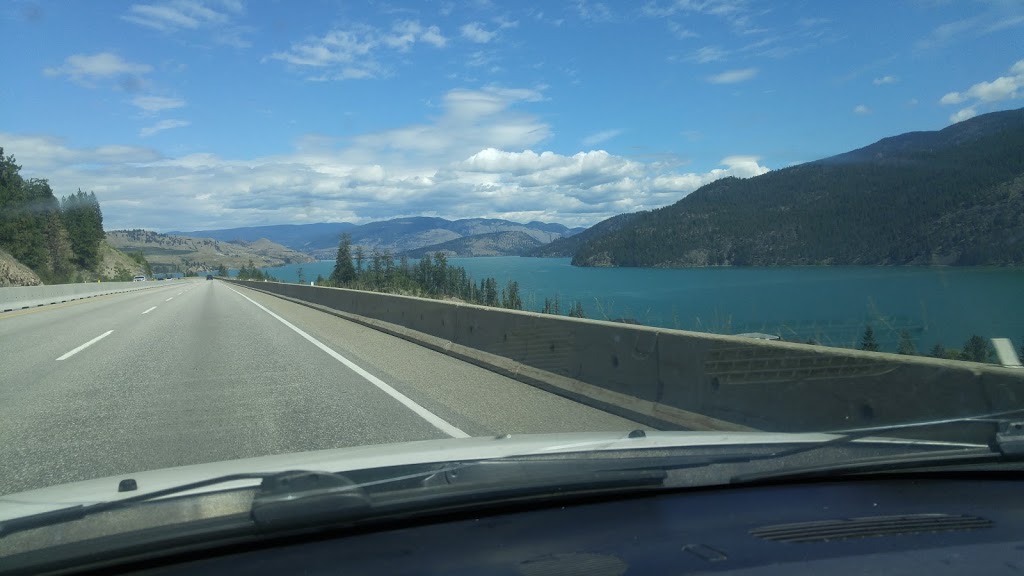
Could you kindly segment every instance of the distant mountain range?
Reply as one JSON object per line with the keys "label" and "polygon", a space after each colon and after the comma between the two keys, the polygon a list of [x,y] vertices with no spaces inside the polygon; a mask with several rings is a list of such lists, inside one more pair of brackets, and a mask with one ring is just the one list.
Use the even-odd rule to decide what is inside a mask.
{"label": "distant mountain range", "polygon": [[504,231],[466,236],[445,242],[407,251],[403,254],[411,257],[420,258],[427,254],[443,253],[449,257],[515,256],[523,254],[532,249],[544,245],[541,241],[523,231]]}
{"label": "distant mountain range", "polygon": [[[490,235],[501,232],[519,232],[543,244],[581,232],[583,228],[571,228],[555,223],[531,222],[524,224],[498,219],[472,219],[452,220],[428,217],[410,217],[357,225],[349,223],[324,223],[300,225],[281,225],[181,232],[172,232],[168,234],[226,241],[251,241],[263,238],[320,259],[331,259],[335,257],[341,232],[351,234],[353,242],[367,250],[389,251],[396,254],[431,246],[437,246],[453,240]],[[515,241],[510,238],[506,241],[496,241],[493,237],[476,239],[464,245],[471,252],[487,245],[491,247],[486,252],[494,251],[496,255],[518,254],[526,245],[521,241]],[[470,255],[453,249],[453,255]]]}
{"label": "distant mountain range", "polygon": [[702,187],[672,205],[655,210],[613,217],[578,235],[533,250],[530,254],[571,256],[574,265],[665,267],[812,265],[1024,265],[1024,109],[982,115],[935,132],[915,132],[887,138],[869,146],[829,158],[779,170],[745,180],[725,178]]}
{"label": "distant mountain range", "polygon": [[284,264],[310,262],[315,259],[307,255],[264,239],[249,242],[240,240],[232,242],[213,239],[162,234],[145,230],[117,230],[105,232],[108,244],[123,252],[130,253],[142,252],[155,271],[164,272],[174,271],[198,273],[216,269],[220,264],[230,268],[237,268],[251,261],[259,267],[279,266]]}

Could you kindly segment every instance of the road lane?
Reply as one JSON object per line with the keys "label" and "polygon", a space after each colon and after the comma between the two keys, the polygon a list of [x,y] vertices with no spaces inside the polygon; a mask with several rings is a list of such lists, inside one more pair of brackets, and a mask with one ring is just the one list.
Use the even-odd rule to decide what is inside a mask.
{"label": "road lane", "polygon": [[[71,308],[4,319],[0,315],[0,361],[6,366],[0,387],[0,494],[65,482],[164,467],[278,453],[446,437],[446,433],[367,378],[372,376],[432,414],[471,435],[570,430],[627,430],[638,425],[345,320],[254,291],[217,282],[198,281],[171,288],[127,294]],[[110,330],[107,336],[60,362],[54,359]],[[342,364],[334,355],[345,357],[353,366]],[[285,326],[283,319],[310,338]]]}

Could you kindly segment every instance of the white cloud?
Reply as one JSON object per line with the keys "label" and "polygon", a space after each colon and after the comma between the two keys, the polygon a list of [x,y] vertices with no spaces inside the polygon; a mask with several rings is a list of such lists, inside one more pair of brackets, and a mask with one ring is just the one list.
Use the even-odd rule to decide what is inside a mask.
{"label": "white cloud", "polygon": [[1019,60],[1010,67],[1008,76],[1001,76],[991,81],[984,81],[974,84],[965,91],[948,92],[938,101],[943,105],[953,105],[967,103],[969,105],[950,116],[950,122],[955,123],[972,117],[978,113],[978,107],[1008,100],[1024,97],[1024,60]]}
{"label": "white cloud", "polygon": [[185,106],[185,101],[181,99],[157,96],[139,96],[132,99],[131,103],[145,112],[150,113],[155,113],[165,110],[179,108]]}
{"label": "white cloud", "polygon": [[132,4],[127,13],[120,16],[124,20],[154,30],[166,33],[175,33],[184,31],[208,30],[213,32],[212,38],[215,42],[239,48],[246,48],[252,45],[247,37],[254,31],[253,27],[233,24],[235,20],[244,13],[244,5],[238,0],[169,0],[160,2]]}
{"label": "white cloud", "polygon": [[983,82],[973,85],[967,92],[967,97],[976,99],[983,102],[993,102],[1016,98],[1018,97],[1018,92],[1024,85],[1024,80],[1021,76],[1011,77],[1006,76],[997,78],[990,82]]}
{"label": "white cloud", "polygon": [[866,105],[860,104],[853,108],[853,113],[860,115],[869,115],[872,111]]}
{"label": "white cloud", "polygon": [[460,30],[463,37],[475,43],[487,43],[496,37],[497,33],[494,31],[487,31],[480,22],[474,22],[463,25]]}
{"label": "white cloud", "polygon": [[190,121],[174,119],[166,119],[160,121],[153,125],[141,129],[139,133],[139,137],[148,137],[152,135],[165,130],[187,126],[191,124]]}
{"label": "white cloud", "polygon": [[587,136],[582,139],[581,142],[584,146],[589,147],[605,142],[614,138],[621,134],[623,130],[616,129],[612,129],[595,133]]}
{"label": "white cloud", "polygon": [[958,92],[951,92],[944,95],[940,100],[940,104],[946,105],[962,103],[966,98]]}
{"label": "white cloud", "polygon": [[694,52],[689,58],[691,60],[700,63],[709,63],[724,60],[728,54],[725,51],[718,47],[712,46],[705,46]]}
{"label": "white cloud", "polygon": [[972,118],[977,115],[977,111],[972,107],[967,107],[953,114],[949,118],[949,122],[953,124]]}
{"label": "white cloud", "polygon": [[743,69],[739,69],[726,71],[708,78],[708,82],[715,84],[728,84],[742,82],[751,79],[756,76],[758,72],[756,68],[747,68]]}
{"label": "white cloud", "polygon": [[359,23],[346,28],[336,28],[319,37],[310,37],[300,42],[293,43],[288,50],[270,54],[269,59],[282,61],[298,68],[321,69],[320,73],[308,78],[312,80],[342,80],[378,77],[386,73],[386,68],[379,60],[379,56],[387,54],[387,50],[398,53],[407,52],[418,42],[437,48],[443,48],[448,42],[437,26],[424,26],[412,19],[394,22],[389,31]]}
{"label": "white cloud", "polygon": [[112,52],[103,52],[91,55],[77,54],[67,57],[61,66],[44,69],[44,74],[51,76],[64,76],[77,81],[89,81],[99,79],[107,79],[124,75],[136,75],[148,73],[153,69],[150,65],[128,62]]}
{"label": "white cloud", "polygon": [[[678,171],[678,161],[642,161],[596,150],[562,154],[543,148],[553,129],[523,108],[544,99],[544,88],[489,87],[448,91],[422,123],[340,139],[313,135],[300,139],[284,154],[240,159],[201,153],[167,157],[145,147],[121,146],[78,148],[50,137],[0,133],[5,152],[16,156],[26,176],[47,177],[59,196],[80,188],[97,192],[108,228],[180,229],[186,226],[199,229],[273,223],[296,223],[344,220],[362,222],[408,215],[432,215],[446,217],[502,217],[520,221],[539,220],[586,226],[612,215],[667,205],[706,183],[726,176],[749,177],[768,171],[755,156],[731,156],[704,170]],[[182,119],[156,123],[147,133],[182,125]]]}
{"label": "white cloud", "polygon": [[893,84],[899,81],[897,77],[890,75],[886,75],[881,77],[873,79],[873,85],[880,85]]}
{"label": "white cloud", "polygon": [[577,0],[575,6],[578,15],[584,20],[599,22],[608,22],[614,20],[614,15],[609,7],[605,4],[601,2],[591,2],[587,0]]}
{"label": "white cloud", "polygon": [[668,21],[667,25],[670,32],[678,39],[686,39],[698,37],[699,35],[691,30],[684,27],[673,21]]}
{"label": "white cloud", "polygon": [[438,48],[444,47],[448,40],[440,33],[440,29],[436,26],[424,27],[417,21],[401,21],[394,24],[390,32],[381,36],[382,43],[392,49],[403,51],[407,51],[418,41],[424,42]]}
{"label": "white cloud", "polygon": [[[224,24],[230,19],[228,11],[220,12],[210,8],[207,4],[198,0],[171,0],[173,1],[151,4],[135,4],[130,7],[128,14],[121,16],[125,20],[146,27],[162,31],[173,31],[183,29],[196,29],[202,26]],[[233,12],[239,12],[243,9],[240,3],[233,2],[225,5]]]}

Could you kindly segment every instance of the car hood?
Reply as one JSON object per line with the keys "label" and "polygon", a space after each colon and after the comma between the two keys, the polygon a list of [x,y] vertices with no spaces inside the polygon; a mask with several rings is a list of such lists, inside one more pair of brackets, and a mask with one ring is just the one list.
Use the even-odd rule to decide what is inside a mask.
{"label": "car hood", "polygon": [[[488,459],[527,455],[696,446],[720,446],[777,443],[816,443],[835,438],[828,434],[800,434],[753,432],[652,432],[640,434],[624,432],[540,434],[511,435],[418,441],[391,444],[371,445],[240,459],[146,471],[65,484],[0,496],[0,521],[41,513],[76,505],[86,505],[132,497],[224,475],[246,473],[270,473],[294,470],[341,472],[392,466]],[[180,494],[207,492],[259,485],[260,479],[224,483]],[[118,492],[118,482],[128,478],[135,479],[138,489],[130,492]],[[917,443],[900,439],[899,443]]]}

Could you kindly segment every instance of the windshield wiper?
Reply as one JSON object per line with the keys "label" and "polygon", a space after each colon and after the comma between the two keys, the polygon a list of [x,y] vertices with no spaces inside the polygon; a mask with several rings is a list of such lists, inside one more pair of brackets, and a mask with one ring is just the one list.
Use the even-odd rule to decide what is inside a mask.
{"label": "windshield wiper", "polygon": [[[873,437],[909,430],[939,427],[956,427],[981,425],[989,428],[985,444],[966,444],[946,450],[938,450],[864,459],[836,464],[794,467],[771,471],[735,475],[730,479],[730,483],[743,483],[766,480],[776,480],[897,470],[907,470],[927,467],[1024,461],[1024,421],[1015,420],[1008,417],[1024,415],[1024,409],[1013,410],[973,416],[829,432],[837,437],[821,442],[774,452],[772,459],[789,457]],[[934,443],[936,441],[905,438],[906,442]]]}
{"label": "windshield wiper", "polygon": [[0,521],[0,539],[13,533],[76,520],[95,514],[139,503],[210,486],[243,480],[263,479],[282,473],[241,473],[221,476],[115,500],[93,504],[77,505],[32,515]]}

